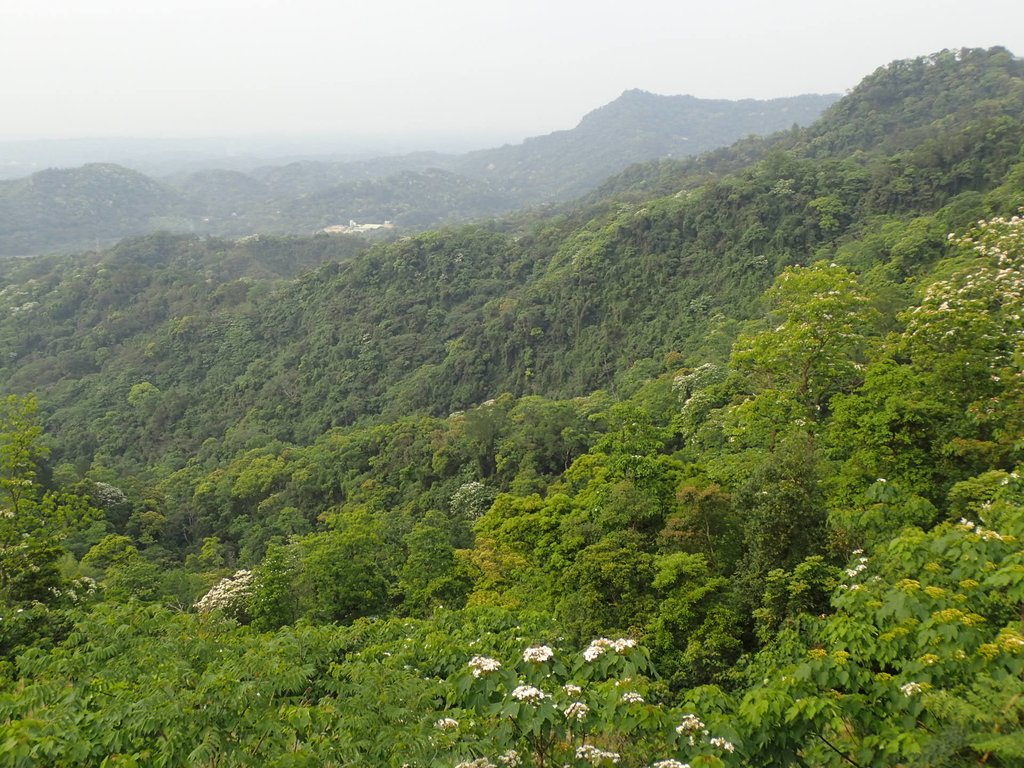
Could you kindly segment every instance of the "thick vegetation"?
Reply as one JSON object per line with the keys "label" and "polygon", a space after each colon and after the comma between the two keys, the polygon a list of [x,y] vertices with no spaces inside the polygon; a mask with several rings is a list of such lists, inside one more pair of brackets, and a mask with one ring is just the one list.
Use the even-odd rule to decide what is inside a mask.
{"label": "thick vegetation", "polygon": [[[98,258],[10,265],[1,330],[13,350],[2,371],[11,393],[0,405],[0,765],[165,765],[734,766],[1015,766],[1024,758],[1024,241],[1020,62],[997,50],[943,55],[878,71],[821,122],[739,172],[642,205],[597,203],[587,212],[430,234],[355,254],[326,239],[225,244],[164,238],[130,242]],[[977,104],[978,120],[946,120],[907,94],[942,86],[967,114],[958,74],[995,83]],[[896,119],[879,146],[866,137],[893,82]],[[332,262],[291,281],[295,268],[323,259]]]}

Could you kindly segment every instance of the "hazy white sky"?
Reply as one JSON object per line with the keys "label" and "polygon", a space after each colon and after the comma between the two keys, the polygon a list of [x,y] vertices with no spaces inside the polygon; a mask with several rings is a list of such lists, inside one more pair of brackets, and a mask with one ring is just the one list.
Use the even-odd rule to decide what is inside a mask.
{"label": "hazy white sky", "polygon": [[1019,0],[689,0],[267,0],[0,0],[0,138],[99,136],[197,136],[289,133],[402,134],[478,134],[512,140],[574,126],[584,113],[611,100],[626,88],[713,98],[772,97],[811,92],[844,92],[885,62],[950,48],[1002,45],[1024,56],[1024,3]]}

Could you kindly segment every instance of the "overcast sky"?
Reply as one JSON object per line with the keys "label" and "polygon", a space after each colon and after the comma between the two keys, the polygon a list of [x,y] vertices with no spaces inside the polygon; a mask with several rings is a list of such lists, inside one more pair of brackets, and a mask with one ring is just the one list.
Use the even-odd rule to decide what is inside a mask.
{"label": "overcast sky", "polygon": [[629,88],[713,98],[767,98],[813,92],[844,92],[886,62],[950,48],[1002,45],[1024,56],[1024,2],[1017,0],[715,0],[379,0],[0,0],[0,138],[107,136],[195,136],[293,134],[408,135],[477,135],[510,141],[574,126],[582,115]]}

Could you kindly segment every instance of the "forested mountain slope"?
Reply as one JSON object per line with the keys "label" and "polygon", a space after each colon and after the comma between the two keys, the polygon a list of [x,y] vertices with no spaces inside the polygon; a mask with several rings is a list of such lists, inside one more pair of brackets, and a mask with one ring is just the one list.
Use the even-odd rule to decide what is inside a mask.
{"label": "forested mountain slope", "polygon": [[731,767],[878,765],[1014,766],[1022,750],[1024,648],[1020,538],[1024,533],[1021,361],[1024,230],[1021,219],[992,218],[953,237],[948,255],[916,291],[827,262],[785,270],[766,295],[771,314],[736,339],[727,365],[681,369],[638,385],[625,401],[599,394],[567,401],[506,397],[442,419],[411,416],[374,427],[331,430],[308,447],[272,442],[214,461],[196,462],[148,488],[123,474],[116,486],[99,467],[70,494],[37,475],[43,454],[30,397],[3,400],[4,516],[0,689],[5,765],[70,765],[102,761],[204,765],[287,761],[303,765],[632,765]]}
{"label": "forested mountain slope", "polygon": [[[66,356],[75,348],[99,361],[81,377],[54,382],[46,319],[60,313],[60,266],[47,283],[8,292],[9,308],[35,302],[29,311],[8,316],[4,324],[13,349],[2,369],[13,386],[44,395],[59,434],[75,434],[76,462],[88,461],[99,423],[110,437],[99,440],[111,462],[131,453],[140,415],[125,397],[130,388],[146,380],[160,392],[145,420],[180,460],[229,424],[250,423],[258,433],[285,439],[310,439],[325,429],[376,416],[419,411],[441,414],[506,393],[557,396],[580,394],[660,371],[667,355],[695,364],[724,357],[741,321],[758,315],[760,295],[784,266],[831,257],[859,268],[882,259],[902,277],[911,277],[943,254],[946,232],[1016,203],[1024,109],[1017,62],[1000,51],[942,55],[920,69],[921,89],[957,93],[956,115],[968,113],[967,90],[953,87],[956,66],[973,82],[978,59],[987,57],[993,78],[1003,84],[1000,100],[984,94],[984,103],[1002,105],[973,122],[939,121],[914,109],[919,97],[891,103],[891,110],[923,124],[905,123],[903,134],[921,136],[921,143],[892,155],[870,150],[839,157],[818,156],[818,146],[837,134],[816,126],[786,137],[791,149],[776,148],[745,169],[664,198],[637,203],[606,204],[553,218],[518,221],[509,232],[498,226],[446,231],[379,246],[342,268],[329,265],[253,305],[227,323],[167,316],[110,345],[94,338],[102,326],[81,325],[60,346]],[[841,131],[863,133],[887,114],[856,108],[878,88],[857,89],[833,109],[865,115]],[[103,416],[82,406],[103,403]],[[889,67],[868,80],[884,79]],[[85,350],[105,349],[101,358]]]}
{"label": "forested mountain slope", "polygon": [[[928,165],[963,163],[954,177],[976,170],[977,164],[953,159],[953,155],[965,153],[965,144],[977,143],[972,133],[1010,130],[1021,115],[1022,62],[1004,48],[944,51],[912,60],[896,61],[877,70],[831,107],[806,131],[782,132],[763,138],[754,137],[696,157],[640,164],[608,180],[587,199],[594,201],[621,199],[645,199],[687,189],[753,164],[775,149],[810,157],[851,158],[863,163],[865,155],[890,156],[890,173],[899,172],[908,159],[916,167],[903,182],[906,187],[920,185],[936,174]],[[1012,141],[1003,151],[1014,152]]]}

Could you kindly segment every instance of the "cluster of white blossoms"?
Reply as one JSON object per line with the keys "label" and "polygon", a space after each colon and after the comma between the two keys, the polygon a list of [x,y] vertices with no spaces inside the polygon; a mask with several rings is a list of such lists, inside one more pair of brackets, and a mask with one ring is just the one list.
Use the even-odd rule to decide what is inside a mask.
{"label": "cluster of white blossoms", "polygon": [[459,722],[452,718],[443,718],[438,720],[434,723],[434,727],[442,731],[455,730],[459,728]]}
{"label": "cluster of white blossoms", "polygon": [[979,524],[974,523],[962,517],[959,521],[959,526],[979,536],[984,541],[1004,541],[1004,537],[996,531],[985,528]]}
{"label": "cluster of white blossoms", "polygon": [[126,502],[128,499],[121,489],[108,483],[102,482],[95,482],[91,494],[96,502],[103,507]]}
{"label": "cluster of white blossoms", "polygon": [[518,752],[514,749],[510,749],[496,758],[497,764],[493,763],[488,757],[483,757],[470,761],[464,761],[457,764],[454,768],[497,768],[502,765],[505,768],[519,768],[522,764],[522,760]]}
{"label": "cluster of white blossoms", "polygon": [[693,714],[685,714],[680,723],[675,729],[678,734],[700,733],[704,731],[705,725],[701,719]]}
{"label": "cluster of white blossoms", "polygon": [[509,768],[518,768],[522,762],[520,755],[516,750],[511,749],[496,758],[498,763]]}
{"label": "cluster of white blossoms", "polygon": [[950,243],[973,251],[979,258],[970,268],[955,275],[949,279],[935,282],[927,289],[924,301],[909,314],[905,336],[921,338],[938,353],[950,352],[967,344],[984,345],[988,367],[994,371],[1012,363],[1014,348],[1020,339],[1024,317],[1024,220],[1015,216],[1009,219],[1000,217],[980,221],[970,234],[960,237],[949,234]]}
{"label": "cluster of white blossoms", "polygon": [[[96,593],[97,589],[97,584],[95,580],[87,576],[82,576],[72,581],[70,586],[65,593],[70,600],[75,603],[79,602],[82,596],[90,596]],[[51,588],[51,590],[57,598],[61,595],[61,591],[56,588]]]}
{"label": "cluster of white blossoms", "polygon": [[850,578],[854,578],[867,569],[868,558],[863,556],[858,558],[857,565],[851,568],[845,569],[846,576]]}
{"label": "cluster of white blossoms", "polygon": [[613,763],[618,763],[621,756],[617,753],[600,749],[592,745],[582,745],[576,749],[576,758],[586,760],[592,764],[596,765],[603,761],[609,761]]}
{"label": "cluster of white blossoms", "polygon": [[196,609],[201,613],[211,612],[215,610],[228,610],[238,608],[242,602],[251,596],[253,583],[253,574],[248,570],[243,569],[230,576],[223,579],[211,588],[195,605]]}
{"label": "cluster of white blossoms", "polygon": [[553,658],[554,654],[553,650],[547,645],[533,646],[525,650],[523,656],[523,661],[534,663],[540,663],[548,661]]}
{"label": "cluster of white blossoms", "polygon": [[583,654],[585,660],[589,662],[594,661],[610,649],[619,654],[623,653],[627,650],[636,646],[636,641],[631,638],[620,638],[615,640],[611,640],[607,638],[599,638],[592,641]]}
{"label": "cluster of white blossoms", "polygon": [[733,753],[735,749],[734,744],[722,737],[713,737],[708,740],[710,744],[715,747],[729,753]]}
{"label": "cluster of white blossoms", "polygon": [[622,694],[621,700],[625,703],[633,704],[634,703],[640,704],[644,703],[644,699],[639,693],[630,691]]}
{"label": "cluster of white blossoms", "polygon": [[523,701],[534,704],[541,703],[546,697],[543,691],[533,686],[525,685],[520,685],[511,692],[512,697],[519,701]]}
{"label": "cluster of white blossoms", "polygon": [[920,693],[924,690],[924,686],[920,683],[914,682],[909,682],[900,687],[901,692],[907,697],[911,697]]}
{"label": "cluster of white blossoms", "polygon": [[574,720],[579,721],[585,719],[591,709],[584,703],[579,701],[573,701],[564,711],[564,715],[567,720]]}
{"label": "cluster of white blossoms", "polygon": [[471,669],[474,677],[478,678],[491,672],[493,672],[501,668],[501,663],[495,659],[483,656],[475,656],[467,663]]}
{"label": "cluster of white blossoms", "polygon": [[[701,719],[694,714],[685,714],[675,730],[679,734],[686,737],[690,746],[696,746],[701,737],[708,737],[709,733]],[[725,738],[716,736],[708,738],[708,743],[715,748],[731,753],[735,751],[735,745]]]}
{"label": "cluster of white blossoms", "polygon": [[677,733],[686,737],[690,746],[696,746],[699,736],[706,736],[708,733],[702,720],[694,714],[685,714],[680,723],[675,729]]}
{"label": "cluster of white blossoms", "polygon": [[668,759],[656,762],[651,765],[651,768],[691,768],[690,764],[679,761],[675,759]]}
{"label": "cluster of white blossoms", "polygon": [[563,689],[568,695],[573,696],[579,696],[582,692],[582,687],[578,685],[572,684],[563,684]]}

